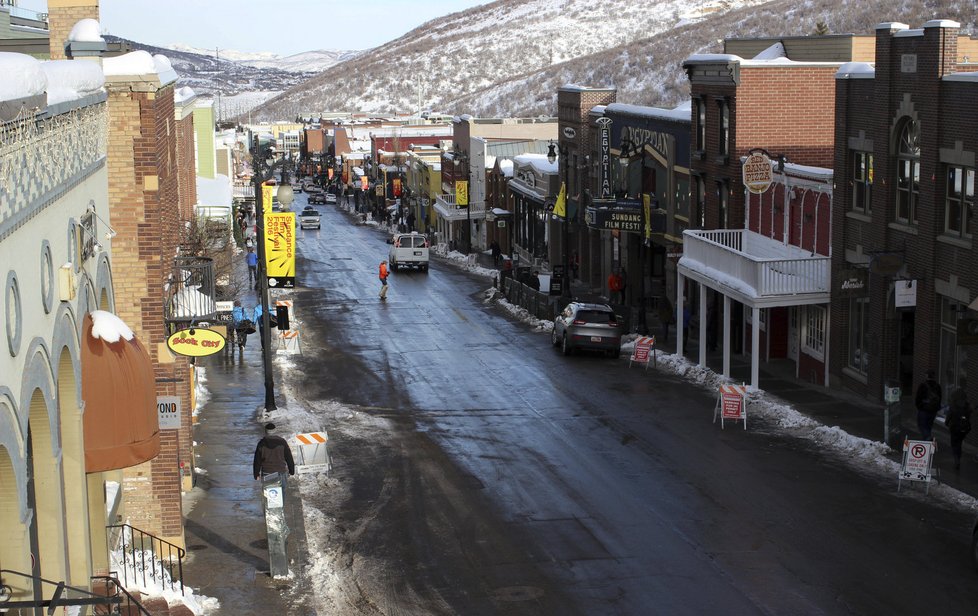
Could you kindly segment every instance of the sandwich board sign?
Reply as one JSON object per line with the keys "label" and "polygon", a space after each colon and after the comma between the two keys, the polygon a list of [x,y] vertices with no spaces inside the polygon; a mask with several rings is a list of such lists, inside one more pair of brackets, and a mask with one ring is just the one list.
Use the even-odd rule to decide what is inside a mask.
{"label": "sandwich board sign", "polygon": [[650,356],[655,364],[656,359],[655,354],[655,336],[650,337],[640,337],[636,339],[636,343],[632,354],[629,360],[629,368],[633,362],[644,363],[647,370]]}
{"label": "sandwich board sign", "polygon": [[724,420],[731,420],[735,422],[743,420],[745,431],[747,426],[747,411],[746,407],[747,401],[747,385],[724,384],[719,386],[717,402],[715,406],[713,424],[719,416],[721,423],[721,428],[724,428]]}
{"label": "sandwich board sign", "polygon": [[933,473],[933,457],[936,450],[936,441],[922,441],[905,439],[903,449],[903,456],[898,478],[898,492],[903,480],[912,481],[918,481],[926,483],[928,492]]}

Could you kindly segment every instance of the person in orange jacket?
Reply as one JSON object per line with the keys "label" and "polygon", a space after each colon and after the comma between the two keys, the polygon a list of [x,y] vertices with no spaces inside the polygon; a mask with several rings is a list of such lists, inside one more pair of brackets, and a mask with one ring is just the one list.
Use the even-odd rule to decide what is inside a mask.
{"label": "person in orange jacket", "polygon": [[623,294],[625,283],[620,271],[615,270],[608,277],[609,298],[613,303],[616,299],[620,303],[624,302]]}
{"label": "person in orange jacket", "polygon": [[388,274],[387,260],[382,260],[379,267],[379,278],[381,282],[382,286],[380,292],[380,299],[386,299],[386,295],[388,290],[388,285],[387,280],[389,273]]}

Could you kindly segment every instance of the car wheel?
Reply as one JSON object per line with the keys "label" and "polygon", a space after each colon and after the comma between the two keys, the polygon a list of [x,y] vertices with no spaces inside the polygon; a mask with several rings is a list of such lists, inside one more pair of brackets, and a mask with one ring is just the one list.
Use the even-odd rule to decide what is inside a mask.
{"label": "car wheel", "polygon": [[561,339],[562,340],[562,344],[561,348],[563,355],[567,356],[571,355],[572,351],[567,333],[565,332]]}
{"label": "car wheel", "polygon": [[556,327],[555,326],[552,330],[552,334],[551,339],[552,345],[556,347],[559,344],[560,340],[559,336],[558,336]]}
{"label": "car wheel", "polygon": [[421,268],[424,273],[427,273],[428,271],[428,265],[426,264],[421,267]]}

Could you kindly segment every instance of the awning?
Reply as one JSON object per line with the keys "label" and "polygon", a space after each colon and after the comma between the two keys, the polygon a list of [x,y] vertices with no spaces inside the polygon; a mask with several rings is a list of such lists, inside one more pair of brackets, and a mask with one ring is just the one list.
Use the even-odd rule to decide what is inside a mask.
{"label": "awning", "polygon": [[146,349],[129,328],[114,313],[95,311],[84,317],[82,343],[82,395],[85,402],[84,423],[86,471],[90,473],[125,468],[147,461],[158,455],[160,448],[159,430],[155,391],[155,377],[150,357]]}

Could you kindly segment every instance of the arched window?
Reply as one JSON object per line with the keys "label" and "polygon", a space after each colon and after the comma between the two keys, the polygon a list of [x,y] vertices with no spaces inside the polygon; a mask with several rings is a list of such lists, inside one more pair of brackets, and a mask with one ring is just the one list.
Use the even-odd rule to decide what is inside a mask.
{"label": "arched window", "polygon": [[896,219],[907,224],[917,224],[917,214],[916,209],[919,196],[920,170],[920,146],[919,141],[920,133],[918,121],[913,120],[906,120],[900,129],[897,147],[897,190]]}

